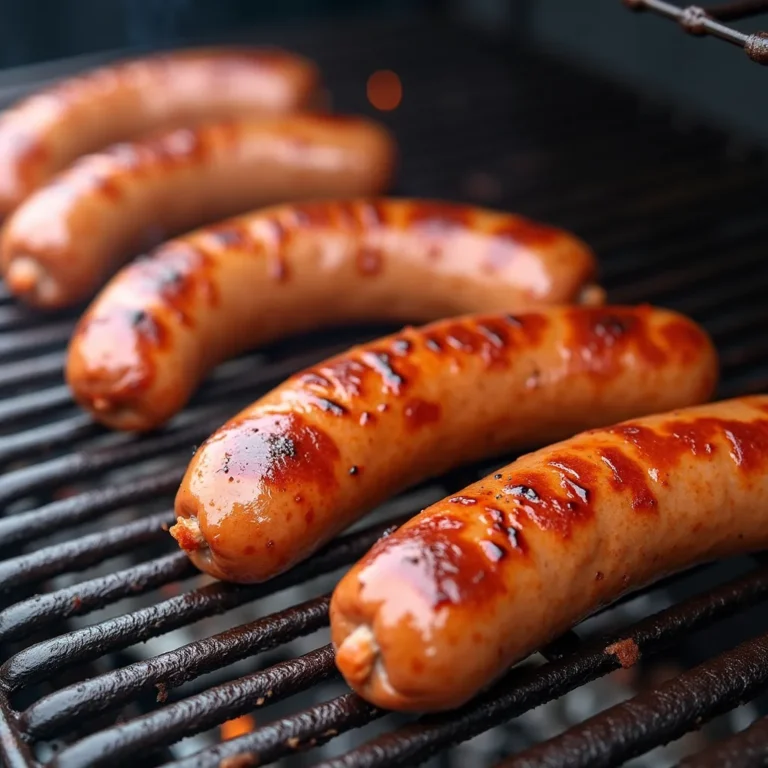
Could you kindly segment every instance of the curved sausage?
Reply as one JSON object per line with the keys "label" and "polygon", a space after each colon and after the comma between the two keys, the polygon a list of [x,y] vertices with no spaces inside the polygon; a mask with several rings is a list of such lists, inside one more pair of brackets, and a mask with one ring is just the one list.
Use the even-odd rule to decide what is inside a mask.
{"label": "curved sausage", "polygon": [[587,246],[573,236],[516,216],[444,203],[373,199],[297,204],[260,211],[175,240],[155,251],[148,260],[133,263],[113,279],[84,316],[71,342],[66,373],[76,399],[103,423],[120,429],[143,430],[159,425],[183,407],[205,373],[228,356],[285,335],[326,325],[371,320],[427,321],[473,311],[517,310],[551,304],[602,300],[601,290],[591,285],[596,261]]}
{"label": "curved sausage", "polygon": [[331,603],[332,636],[337,650],[337,664],[351,686],[377,706],[406,710],[439,710],[459,706],[515,663],[599,608],[627,592],[701,562],[768,547],[768,396],[755,396],[653,416],[586,433],[528,455],[420,513],[386,540],[381,541],[339,582]]}
{"label": "curved sausage", "polygon": [[116,267],[154,241],[264,205],[290,200],[380,193],[389,185],[393,172],[396,146],[382,126],[363,118],[295,115],[265,120],[209,124],[193,129],[178,129],[152,140],[116,145],[103,152],[83,158],[29,198],[9,218],[0,240],[0,261],[10,290],[34,304],[46,307],[61,307],[91,296]]}
{"label": "curved sausage", "polygon": [[716,355],[706,334],[691,321],[667,310],[649,308],[567,308],[525,314],[468,316],[402,332],[359,347],[297,375],[233,418],[209,438],[192,459],[176,499],[177,526],[171,531],[198,567],[217,577],[238,582],[263,581],[292,566],[393,493],[461,463],[571,435],[582,429],[665,408],[701,402],[710,397],[716,378]]}
{"label": "curved sausage", "polygon": [[0,217],[6,215],[34,190],[78,157],[119,141],[135,138],[150,132],[245,115],[260,116],[283,114],[319,105],[319,73],[314,64],[302,57],[275,49],[217,48],[182,51],[122,62],[67,79],[22,101],[0,117]]}

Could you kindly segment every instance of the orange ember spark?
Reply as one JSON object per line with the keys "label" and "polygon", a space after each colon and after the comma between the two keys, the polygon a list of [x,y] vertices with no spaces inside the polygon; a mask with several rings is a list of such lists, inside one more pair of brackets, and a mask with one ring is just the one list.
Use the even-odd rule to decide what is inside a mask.
{"label": "orange ember spark", "polygon": [[234,719],[225,722],[220,726],[221,736],[222,740],[229,740],[248,733],[254,730],[256,726],[256,720],[250,715],[246,714]]}
{"label": "orange ember spark", "polygon": [[390,111],[396,109],[400,104],[402,97],[402,85],[399,76],[394,72],[390,70],[379,70],[371,74],[367,82],[367,96],[371,104],[376,108],[383,111]]}

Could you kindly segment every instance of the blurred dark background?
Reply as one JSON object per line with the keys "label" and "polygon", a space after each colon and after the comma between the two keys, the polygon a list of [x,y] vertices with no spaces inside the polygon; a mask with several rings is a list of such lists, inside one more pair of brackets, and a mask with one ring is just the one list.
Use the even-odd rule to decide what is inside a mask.
{"label": "blurred dark background", "polygon": [[[617,0],[25,0],[0,0],[0,65],[2,69],[109,50],[162,47],[256,33],[256,37],[266,37],[269,26],[306,25],[319,20],[331,21],[362,15],[428,14],[451,19],[471,32],[478,29],[498,37],[508,37],[512,46],[528,41],[653,92],[748,137],[768,143],[768,101],[763,97],[768,81],[768,71],[746,59],[741,51],[719,41],[689,38],[673,24],[645,14],[632,14]],[[761,19],[745,22],[742,27],[752,30],[759,28]]]}

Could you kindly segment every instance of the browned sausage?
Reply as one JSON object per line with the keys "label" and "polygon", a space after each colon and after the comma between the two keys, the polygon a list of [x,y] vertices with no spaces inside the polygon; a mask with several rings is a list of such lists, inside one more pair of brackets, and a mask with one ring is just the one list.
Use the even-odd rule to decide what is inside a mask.
{"label": "browned sausage", "polygon": [[275,49],[221,48],[182,51],[123,62],[70,78],[25,99],[0,117],[0,217],[6,215],[35,189],[78,157],[119,141],[135,138],[154,131],[247,115],[255,117],[288,113],[319,104],[319,74],[314,64],[298,56]]}
{"label": "browned sausage", "polygon": [[172,533],[200,568],[217,577],[240,582],[264,581],[296,563],[394,492],[461,463],[571,435],[582,429],[665,408],[701,402],[710,397],[716,378],[716,356],[706,334],[690,320],[666,310],[648,308],[587,308],[565,307],[530,314],[469,316],[403,332],[359,347],[293,377],[225,424],[200,448],[188,468],[175,502],[179,520]]}
{"label": "browned sausage", "polygon": [[147,240],[157,240],[264,205],[293,200],[382,193],[390,183],[395,160],[395,142],[379,124],[358,117],[295,115],[277,118],[209,124],[193,129],[178,129],[151,140],[117,145],[101,153],[86,156],[27,199],[7,221],[0,246],[0,259],[9,289],[34,304],[47,307],[61,307],[91,296],[117,266],[149,244]]}
{"label": "browned sausage", "polygon": [[515,663],[600,607],[627,592],[696,563],[768,547],[768,396],[755,396],[648,417],[589,432],[528,455],[453,496],[431,506],[369,552],[340,582],[331,601],[331,620],[338,665],[348,682],[364,697],[379,706],[407,710],[438,710],[459,706]]}
{"label": "browned sausage", "polygon": [[76,399],[103,423],[120,429],[143,430],[159,425],[183,407],[205,373],[218,362],[242,350],[296,332],[334,323],[389,319],[420,322],[473,311],[515,311],[549,304],[602,301],[602,292],[590,283],[595,273],[595,259],[588,247],[571,235],[515,216],[445,203],[376,199],[297,204],[260,211],[170,242],[147,259],[128,266],[111,281],[83,318],[70,346],[66,375]]}

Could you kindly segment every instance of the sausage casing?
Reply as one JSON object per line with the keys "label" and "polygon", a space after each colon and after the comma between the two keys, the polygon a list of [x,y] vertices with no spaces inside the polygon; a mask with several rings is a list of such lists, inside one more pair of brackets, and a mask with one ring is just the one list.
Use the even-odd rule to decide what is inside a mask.
{"label": "sausage casing", "polygon": [[67,378],[77,400],[103,423],[119,429],[142,430],[156,427],[182,408],[210,367],[238,352],[289,334],[332,324],[380,320],[419,322],[470,312],[511,310],[582,301],[602,301],[601,291],[592,285],[597,262],[587,246],[572,235],[516,216],[445,203],[387,199],[362,199],[345,201],[319,201],[275,207],[229,221],[174,240],[119,272],[89,308],[75,333],[68,353]]}
{"label": "sausage casing", "polygon": [[396,145],[388,132],[374,121],[352,117],[299,114],[277,118],[233,121],[179,129],[148,140],[116,145],[102,152],[84,157],[28,198],[7,220],[0,243],[0,260],[8,288],[31,303],[49,308],[68,305],[91,296],[110,274],[130,256],[169,236],[264,205],[303,199],[378,194],[386,190],[393,175]]}
{"label": "sausage casing", "polygon": [[564,307],[529,314],[468,316],[402,332],[361,346],[294,376],[228,422],[202,445],[189,466],[175,502],[179,520],[172,532],[200,568],[219,578],[241,582],[263,581],[290,567],[398,490],[464,462],[569,436],[585,428],[669,407],[701,402],[710,397],[716,378],[716,356],[707,335],[693,322],[671,311],[649,308],[590,308]]}
{"label": "sausage casing", "polygon": [[314,64],[299,56],[276,49],[213,48],[182,51],[122,62],[67,79],[22,101],[0,117],[0,218],[6,215],[34,190],[78,157],[114,143],[156,131],[245,115],[256,117],[289,113],[319,104],[319,73]]}
{"label": "sausage casing", "polygon": [[362,696],[380,706],[406,710],[440,710],[460,705],[517,661],[541,647],[581,619],[629,591],[701,562],[768,547],[768,396],[755,396],[670,412],[587,432],[523,457],[457,494],[429,507],[369,552],[338,584],[331,605],[332,636],[337,649],[337,664],[348,681]]}

